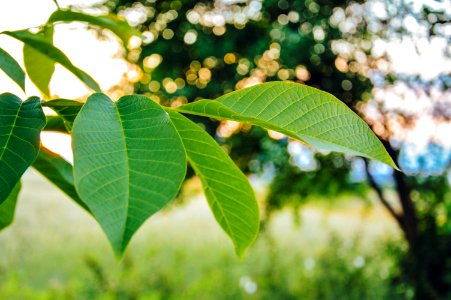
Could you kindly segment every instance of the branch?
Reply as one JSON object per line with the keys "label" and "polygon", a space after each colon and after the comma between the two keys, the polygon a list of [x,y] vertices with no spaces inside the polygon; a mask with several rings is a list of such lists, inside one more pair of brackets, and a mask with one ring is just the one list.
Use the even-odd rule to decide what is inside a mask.
{"label": "branch", "polygon": [[53,0],[53,1],[57,7],[58,11],[60,8],[60,7],[57,1],[58,0]]}
{"label": "branch", "polygon": [[404,229],[404,227],[403,216],[397,213],[387,200],[385,197],[381,188],[376,182],[373,176],[369,171],[369,166],[368,159],[364,158],[365,166],[365,171],[370,185],[376,192],[380,201],[384,206],[390,213],[394,218],[402,229]]}

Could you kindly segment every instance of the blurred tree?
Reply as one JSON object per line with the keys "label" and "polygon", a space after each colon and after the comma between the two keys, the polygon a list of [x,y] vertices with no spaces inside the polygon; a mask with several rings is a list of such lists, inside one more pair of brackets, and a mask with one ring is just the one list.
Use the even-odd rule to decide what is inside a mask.
{"label": "blurred tree", "polygon": [[[226,92],[261,82],[275,80],[292,80],[320,88],[333,94],[365,117],[382,140],[393,157],[398,158],[403,147],[402,140],[395,135],[398,127],[409,128],[423,112],[413,115],[401,110],[388,109],[373,97],[375,89],[400,81],[417,90],[446,89],[449,84],[449,76],[439,75],[434,82],[425,82],[422,78],[393,73],[388,67],[389,59],[386,53],[377,53],[374,46],[376,42],[407,38],[423,38],[446,37],[447,20],[446,1],[433,1],[429,6],[415,1],[390,0],[382,1],[310,0],[154,1],[109,0],[101,6],[123,16],[143,33],[143,42],[129,43],[128,59],[141,67],[142,73],[135,90],[165,105],[176,106],[201,98],[214,98]],[[334,154],[310,153],[314,166],[303,168],[289,148],[294,143],[280,136],[233,122],[201,121],[210,133],[225,144],[240,167],[246,171],[259,172],[271,167],[275,176],[272,182],[268,208],[275,209],[289,203],[297,207],[304,201],[306,193],[316,193],[332,197],[345,192],[361,192],[366,187],[371,187],[404,233],[410,251],[402,260],[402,273],[396,278],[402,281],[404,288],[400,289],[400,296],[408,298],[411,293],[418,299],[436,299],[449,297],[451,288],[451,200],[446,172],[449,168],[449,153],[440,163],[443,167],[434,176],[410,175],[393,171],[391,187],[381,184],[367,162],[362,166],[367,178],[367,186],[350,179],[357,162]],[[450,114],[445,101],[441,100],[431,103],[431,114],[435,120],[449,121]],[[387,187],[395,191],[398,203],[394,204],[384,195]],[[370,109],[377,112],[375,118]]]}

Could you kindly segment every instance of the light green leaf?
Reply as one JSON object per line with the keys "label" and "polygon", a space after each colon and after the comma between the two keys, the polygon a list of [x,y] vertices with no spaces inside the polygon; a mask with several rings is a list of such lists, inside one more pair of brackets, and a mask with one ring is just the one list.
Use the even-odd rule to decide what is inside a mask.
{"label": "light green leaf", "polygon": [[39,98],[35,97],[30,98],[24,102],[14,95],[7,93],[0,95],[0,204],[6,199],[27,168],[32,164],[38,153],[40,140],[40,133],[45,124],[45,117],[41,107]]}
{"label": "light green leaf", "polygon": [[[50,93],[49,86],[50,81],[55,69],[55,62],[47,56],[36,50],[26,43],[23,48],[24,65],[28,76],[41,92],[41,93],[47,97],[50,97]],[[45,27],[43,31],[39,33],[48,43],[53,44],[53,27]]]}
{"label": "light green leaf", "polygon": [[186,152],[188,160],[201,181],[210,207],[217,221],[223,229],[230,237],[234,243],[236,252],[241,258],[248,247],[255,239],[258,233],[259,225],[259,211],[253,190],[246,177],[235,165],[231,159],[217,143],[202,129],[197,125],[185,117],[175,112],[170,112],[171,119],[182,139]]}
{"label": "light green leaf", "polygon": [[63,99],[54,99],[56,100],[47,101],[42,104],[42,106],[51,108],[53,110],[61,117],[66,127],[67,132],[71,132],[73,123],[76,117],[84,104],[84,103],[78,101]]}
{"label": "light green leaf", "polygon": [[133,36],[139,36],[142,34],[138,30],[132,27],[124,20],[115,15],[105,15],[95,16],[73,11],[67,10],[56,10],[51,16],[48,21],[48,23],[60,22],[71,22],[76,21],[83,22],[87,23],[91,25],[110,30],[123,41],[124,45],[127,45],[129,40]]}
{"label": "light green leaf", "polygon": [[77,191],[82,200],[89,208],[107,235],[117,255],[122,255],[132,236],[145,220],[155,213],[176,196],[186,173],[186,156],[180,137],[163,108],[144,96],[126,96],[114,103],[105,94],[95,94],[90,97],[77,116],[73,128],[74,174],[74,180]]}
{"label": "light green leaf", "polygon": [[19,193],[21,188],[21,184],[19,180],[5,201],[1,204],[0,205],[0,230],[2,230],[6,227],[10,225],[13,221],[14,218],[16,205]]}
{"label": "light green leaf", "polygon": [[40,173],[59,188],[67,195],[75,201],[79,205],[87,211],[90,212],[86,204],[82,202],[77,193],[74,185],[73,172],[73,167],[67,161],[57,154],[52,152],[42,146],[38,155],[32,166]]}
{"label": "light green leaf", "polygon": [[343,103],[330,94],[308,86],[295,83],[283,82],[269,82],[240,90],[224,95],[215,101],[207,100],[202,100],[179,107],[177,111],[220,119],[226,119],[244,122],[281,132],[288,136],[305,142],[317,148],[361,156],[380,161],[397,169],[395,164],[380,141],[364,121]]}
{"label": "light green leaf", "polygon": [[95,91],[99,92],[100,90],[98,83],[87,74],[72,64],[72,63],[62,51],[55,47],[47,41],[47,39],[40,35],[32,33],[26,30],[22,30],[18,31],[6,31],[2,33],[17,39],[21,41],[25,44],[44,55],[56,63],[59,63],[72,73],[89,87]]}
{"label": "light green leaf", "polygon": [[1,69],[15,82],[20,86],[23,91],[25,91],[25,74],[21,67],[20,66],[14,58],[1,48],[0,49],[0,69]]}

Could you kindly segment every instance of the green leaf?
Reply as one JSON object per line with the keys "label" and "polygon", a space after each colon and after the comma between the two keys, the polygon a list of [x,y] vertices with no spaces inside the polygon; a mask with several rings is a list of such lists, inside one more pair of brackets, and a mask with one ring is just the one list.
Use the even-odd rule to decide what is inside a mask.
{"label": "green leaf", "polygon": [[84,104],[84,103],[72,100],[62,99],[54,99],[56,100],[47,101],[42,104],[43,106],[48,107],[55,111],[62,119],[65,125],[68,133],[72,131],[72,127],[76,117]]}
{"label": "green leaf", "polygon": [[63,52],[48,42],[46,38],[40,35],[32,33],[26,30],[22,30],[18,31],[7,31],[3,32],[3,33],[23,42],[25,44],[44,55],[56,63],[59,63],[72,73],[89,87],[95,91],[99,92],[100,90],[98,83],[87,74],[72,64],[72,63]]}
{"label": "green leaf", "polygon": [[0,205],[0,230],[2,230],[13,222],[15,211],[17,201],[19,193],[21,188],[21,184],[19,180],[5,201],[1,204]]}
{"label": "green leaf", "polygon": [[186,152],[188,160],[201,181],[210,207],[217,221],[223,229],[230,237],[234,243],[236,252],[239,257],[242,257],[246,249],[255,239],[258,233],[259,227],[259,211],[253,190],[246,177],[236,166],[230,158],[218,144],[202,129],[197,125],[185,117],[175,112],[170,112],[171,119],[182,139]]}
{"label": "green leaf", "polygon": [[0,49],[0,69],[1,69],[15,82],[20,86],[23,91],[25,91],[25,74],[21,67],[20,66],[14,58],[1,48]]}
{"label": "green leaf", "polygon": [[79,205],[87,211],[90,212],[86,204],[82,202],[77,193],[74,185],[73,172],[73,167],[67,161],[57,154],[52,152],[42,146],[38,155],[32,166],[40,173],[59,188]]}
{"label": "green leaf", "polygon": [[[36,50],[26,43],[23,48],[24,65],[28,76],[41,92],[41,93],[47,97],[50,97],[50,93],[49,86],[50,81],[55,69],[55,62],[47,56]],[[53,27],[45,27],[43,31],[39,33],[48,43],[53,44]]]}
{"label": "green leaf", "polygon": [[395,164],[380,141],[364,121],[343,103],[330,94],[308,86],[289,82],[269,82],[240,90],[224,95],[215,101],[207,100],[202,100],[179,107],[177,111],[220,119],[226,119],[244,122],[281,132],[288,136],[305,142],[317,148],[361,156],[380,161],[397,169]]}
{"label": "green leaf", "polygon": [[145,220],[155,213],[176,196],[186,173],[186,157],[180,137],[163,108],[145,96],[126,96],[114,103],[104,94],[95,94],[90,97],[77,116],[73,128],[74,174],[75,186],[80,197],[89,208],[107,235],[116,254],[121,255],[125,250],[132,236]]}
{"label": "green leaf", "polygon": [[69,133],[66,125],[64,119],[59,116],[46,116],[46,124],[44,128],[43,127],[43,131],[52,131],[64,133]]}
{"label": "green leaf", "polygon": [[52,23],[60,21],[63,22],[71,22],[76,21],[83,22],[87,23],[91,25],[110,30],[123,41],[124,45],[127,45],[129,40],[133,36],[141,36],[141,32],[132,27],[124,20],[115,15],[107,15],[95,16],[69,10],[56,10],[51,16],[48,21],[48,23]]}
{"label": "green leaf", "polygon": [[45,124],[45,117],[41,107],[39,98],[35,97],[30,98],[24,102],[14,95],[6,93],[0,95],[0,203],[6,200],[8,196],[25,171],[29,167],[36,157],[39,151],[40,133]]}

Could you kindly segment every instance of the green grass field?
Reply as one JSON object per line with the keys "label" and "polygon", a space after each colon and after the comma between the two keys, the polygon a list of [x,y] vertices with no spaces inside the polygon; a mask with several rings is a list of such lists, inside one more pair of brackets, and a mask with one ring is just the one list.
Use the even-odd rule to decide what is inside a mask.
{"label": "green grass field", "polygon": [[392,258],[387,254],[386,246],[400,239],[394,222],[386,216],[382,208],[365,205],[360,199],[350,199],[330,205],[324,201],[319,204],[310,204],[302,209],[297,222],[293,222],[293,213],[287,210],[277,213],[241,263],[235,256],[232,244],[215,222],[203,197],[198,195],[178,205],[172,205],[156,215],[143,226],[132,241],[124,258],[117,261],[97,223],[88,215],[38,174],[30,171],[24,176],[15,222],[0,235],[0,299],[384,299],[390,296],[387,279],[393,270]]}

